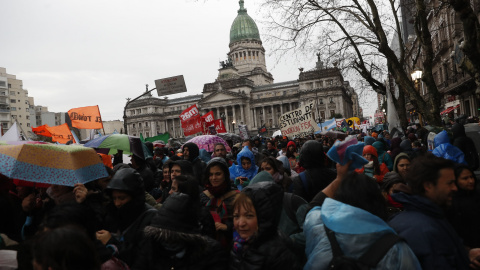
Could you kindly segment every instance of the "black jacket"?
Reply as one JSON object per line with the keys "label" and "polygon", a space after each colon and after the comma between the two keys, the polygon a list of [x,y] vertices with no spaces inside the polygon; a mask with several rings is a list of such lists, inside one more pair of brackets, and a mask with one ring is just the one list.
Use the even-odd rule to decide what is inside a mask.
{"label": "black jacket", "polygon": [[242,192],[246,193],[252,201],[256,210],[258,225],[258,231],[249,242],[246,243],[242,251],[238,253],[232,249],[230,258],[229,269],[247,270],[266,269],[301,269],[298,259],[292,251],[286,239],[280,236],[277,229],[279,223],[282,206],[283,192],[280,186],[272,182],[261,182],[247,186]]}
{"label": "black jacket", "polygon": [[467,163],[469,168],[473,171],[477,170],[479,166],[479,157],[474,143],[472,139],[466,136],[465,130],[464,126],[458,123],[455,123],[452,128],[453,138],[453,145],[459,148],[464,154],[465,160]]}

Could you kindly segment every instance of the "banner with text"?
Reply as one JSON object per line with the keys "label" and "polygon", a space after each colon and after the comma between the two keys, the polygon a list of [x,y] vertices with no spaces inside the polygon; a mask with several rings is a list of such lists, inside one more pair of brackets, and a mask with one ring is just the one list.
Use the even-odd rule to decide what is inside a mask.
{"label": "banner with text", "polygon": [[282,115],[279,119],[282,135],[286,136],[290,138],[294,136],[301,137],[308,136],[321,129],[317,125],[313,119],[312,114],[313,102],[311,102],[299,108],[286,113]]}
{"label": "banner with text", "polygon": [[240,137],[244,140],[245,140],[250,138],[248,130],[247,125],[240,125],[242,124],[238,125]]}
{"label": "banner with text", "polygon": [[98,105],[93,106],[83,107],[78,108],[74,108],[68,111],[68,115],[72,123],[72,127],[75,127],[79,129],[102,129],[103,125]]}
{"label": "banner with text", "polygon": [[48,128],[49,126],[45,124],[46,125],[44,125],[37,127],[32,127],[32,130],[34,134],[43,136],[48,137],[52,137],[52,136],[48,130]]}
{"label": "banner with text", "polygon": [[184,131],[184,136],[187,136],[195,134],[203,131],[202,119],[200,115],[198,115],[193,117],[192,117],[182,123],[183,133]]}
{"label": "banner with text", "polygon": [[53,142],[57,142],[63,144],[64,144],[71,140],[75,142],[72,134],[69,128],[67,123],[58,126],[48,127],[47,126],[47,130],[51,133]]}
{"label": "banner with text", "polygon": [[194,104],[182,112],[179,117],[180,117],[182,126],[182,128],[184,128],[184,124],[191,118],[194,117],[199,116],[199,112],[196,104]]}
{"label": "banner with text", "polygon": [[218,120],[214,120],[215,129],[217,133],[226,133],[226,130],[222,119],[216,119]]}

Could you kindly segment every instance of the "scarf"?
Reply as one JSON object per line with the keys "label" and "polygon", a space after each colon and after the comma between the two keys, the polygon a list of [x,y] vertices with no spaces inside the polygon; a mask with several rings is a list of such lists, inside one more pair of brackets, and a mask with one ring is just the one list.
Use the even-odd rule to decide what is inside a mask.
{"label": "scarf", "polygon": [[212,186],[209,182],[205,185],[207,190],[216,198],[220,197],[228,191],[228,185],[227,180],[224,180],[221,185],[220,185],[216,187]]}
{"label": "scarf", "polygon": [[245,243],[246,243],[251,239],[249,238],[245,239],[240,236],[236,230],[234,230],[233,235],[233,251],[237,254],[242,254],[245,247]]}

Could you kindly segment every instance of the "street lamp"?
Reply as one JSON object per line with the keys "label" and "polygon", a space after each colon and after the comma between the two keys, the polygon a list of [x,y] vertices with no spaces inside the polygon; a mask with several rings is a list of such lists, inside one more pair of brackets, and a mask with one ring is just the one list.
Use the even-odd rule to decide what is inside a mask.
{"label": "street lamp", "polygon": [[235,123],[236,125],[235,118],[232,122],[233,129],[233,133],[235,133]]}
{"label": "street lamp", "polygon": [[124,122],[124,131],[126,135],[128,135],[127,120],[127,113],[126,115],[127,108],[129,105],[131,103],[148,94],[157,89],[155,88],[148,90],[148,84],[146,84],[146,91],[139,96],[133,99],[127,98],[127,102],[124,108],[123,116]]}
{"label": "street lamp", "polygon": [[[423,73],[423,71],[419,68],[418,67],[414,69],[411,74],[412,79],[414,82],[414,86],[417,91],[419,91],[418,86],[420,80],[421,80]],[[423,125],[422,117],[420,113],[418,113],[419,120],[420,126],[424,126]]]}

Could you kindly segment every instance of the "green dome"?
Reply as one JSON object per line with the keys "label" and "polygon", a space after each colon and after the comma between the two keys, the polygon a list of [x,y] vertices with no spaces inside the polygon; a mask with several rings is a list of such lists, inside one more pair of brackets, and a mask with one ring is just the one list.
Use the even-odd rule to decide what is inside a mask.
{"label": "green dome", "polygon": [[230,43],[232,43],[244,39],[255,39],[260,41],[260,35],[256,24],[252,18],[247,14],[247,10],[243,7],[244,1],[242,0],[239,1],[240,7],[237,16],[233,22],[230,31]]}

